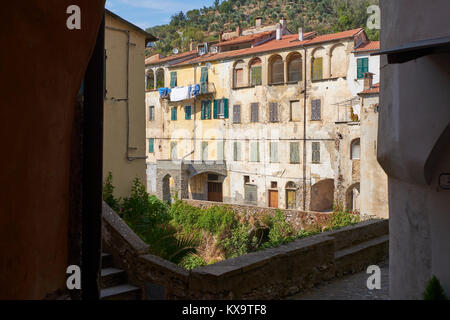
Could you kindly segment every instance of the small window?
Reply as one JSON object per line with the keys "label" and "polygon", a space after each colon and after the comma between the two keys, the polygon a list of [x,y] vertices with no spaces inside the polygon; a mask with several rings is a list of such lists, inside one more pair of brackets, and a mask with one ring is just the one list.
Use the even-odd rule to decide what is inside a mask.
{"label": "small window", "polygon": [[252,103],[251,106],[251,122],[258,122],[259,120],[259,114],[258,116],[259,108],[259,104],[257,103]]}
{"label": "small window", "polygon": [[278,104],[276,103],[270,103],[269,106],[269,121],[272,122],[278,122]]}
{"label": "small window", "polygon": [[271,183],[271,187],[272,189],[276,189],[277,187],[277,182],[276,181],[272,181]]}
{"label": "small window", "polygon": [[278,151],[278,142],[270,142],[270,161],[271,163],[275,163],[279,162]]}
{"label": "small window", "polygon": [[270,61],[269,68],[270,66],[270,84],[279,84],[284,83],[284,64],[283,59],[279,56],[274,56]]}
{"label": "small window", "polygon": [[357,79],[363,79],[365,73],[369,72],[369,58],[360,58],[358,59],[357,60]]}
{"label": "small window", "polygon": [[214,100],[214,119],[228,119],[229,115],[229,106],[228,108],[229,100],[227,99],[221,99],[219,100]]}
{"label": "small window", "polygon": [[259,162],[260,160],[259,146],[259,142],[252,142],[250,145],[251,150],[250,151],[251,156],[250,158],[250,162]]}
{"label": "small window", "polygon": [[191,120],[192,114],[192,107],[190,106],[185,106],[185,120]]}
{"label": "small window", "polygon": [[211,101],[207,100],[203,100],[201,103],[201,119],[203,120],[207,119],[211,119]]}
{"label": "small window", "polygon": [[208,180],[213,181],[217,181],[219,180],[219,176],[215,174],[208,174]]}
{"label": "small window", "polygon": [[250,64],[250,82],[252,86],[262,85],[262,64],[260,59],[259,58],[255,58]]}
{"label": "small window", "polygon": [[290,104],[290,121],[300,121],[301,119],[301,108],[300,101],[291,101]]}
{"label": "small window", "polygon": [[240,62],[237,62],[234,68],[233,83],[234,88],[237,88],[242,87],[245,85],[244,82],[244,65],[243,61],[238,61]]}
{"label": "small window", "polygon": [[300,157],[299,146],[299,142],[290,142],[290,163],[295,164],[301,163],[300,162]]}
{"label": "small window", "polygon": [[149,70],[147,71],[146,80],[146,89],[147,91],[154,90],[155,82],[154,74],[153,70]]}
{"label": "small window", "polygon": [[297,53],[291,56],[288,63],[288,81],[291,82],[297,82],[301,81],[302,77],[302,64],[301,55]]}
{"label": "small window", "polygon": [[244,183],[246,184],[250,183],[250,176],[244,176]]}
{"label": "small window", "polygon": [[321,120],[321,99],[311,100],[311,120]]}
{"label": "small window", "polygon": [[312,142],[312,163],[320,163],[320,143],[318,142]]}
{"label": "small window", "polygon": [[149,109],[149,121],[154,121],[155,119],[155,108],[154,106],[150,106]]}
{"label": "small window", "polygon": [[176,121],[177,119],[177,109],[176,107],[172,107],[171,110],[171,119],[172,121]]}
{"label": "small window", "polygon": [[173,88],[177,86],[177,72],[171,72],[170,76],[171,75],[170,87]]}
{"label": "small window", "polygon": [[233,147],[233,157],[234,161],[240,161],[242,160],[241,153],[241,143],[239,142],[234,142]]}
{"label": "small window", "polygon": [[158,69],[156,74],[157,88],[161,88],[165,87],[165,76],[164,69],[160,68],[161,69]]}
{"label": "small window", "polygon": [[234,105],[233,108],[233,123],[241,123],[241,106],[239,105]]}
{"label": "small window", "polygon": [[245,195],[245,201],[246,203],[256,205],[258,201],[257,196],[257,186],[255,185],[246,184],[244,187]]}
{"label": "small window", "polygon": [[360,139],[356,139],[352,141],[351,146],[351,159],[354,160],[359,160],[360,158]]}
{"label": "small window", "polygon": [[149,140],[148,138],[149,146],[149,153],[154,153],[154,140],[155,139],[151,138]]}

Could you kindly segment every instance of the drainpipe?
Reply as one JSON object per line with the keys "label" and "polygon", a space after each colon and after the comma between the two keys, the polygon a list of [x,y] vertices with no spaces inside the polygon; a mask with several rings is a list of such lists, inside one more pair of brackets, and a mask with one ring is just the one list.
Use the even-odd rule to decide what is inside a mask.
{"label": "drainpipe", "polygon": [[129,96],[129,75],[130,53],[130,46],[132,45],[130,41],[130,31],[107,26],[105,28],[113,31],[122,32],[127,35],[127,52],[126,56],[127,61],[126,68],[126,98],[120,99],[111,98],[111,100],[117,102],[124,101],[126,102],[127,116],[127,143],[126,148],[127,148],[126,152],[127,160],[132,161],[144,159],[148,158],[147,156],[141,157],[130,157],[129,153],[130,147],[129,143],[130,137],[130,119]]}
{"label": "drainpipe", "polygon": [[306,195],[307,197],[306,190],[306,124],[307,118],[306,120],[307,94],[307,51],[305,47],[303,45],[304,55],[304,112],[303,123],[304,121],[303,130],[303,183],[303,209],[305,212],[306,208]]}

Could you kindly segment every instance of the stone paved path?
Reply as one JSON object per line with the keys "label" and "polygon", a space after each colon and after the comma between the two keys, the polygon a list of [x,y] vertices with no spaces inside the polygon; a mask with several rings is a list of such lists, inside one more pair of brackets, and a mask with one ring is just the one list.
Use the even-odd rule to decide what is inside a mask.
{"label": "stone paved path", "polygon": [[370,275],[364,271],[325,283],[313,288],[288,298],[290,300],[389,300],[389,265],[387,261],[380,264],[379,265],[381,269],[381,290],[369,290],[366,285],[366,281]]}

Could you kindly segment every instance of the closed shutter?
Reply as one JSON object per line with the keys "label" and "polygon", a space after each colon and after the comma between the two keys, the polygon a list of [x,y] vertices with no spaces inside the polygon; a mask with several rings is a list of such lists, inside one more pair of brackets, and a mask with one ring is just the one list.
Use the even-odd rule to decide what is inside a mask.
{"label": "closed shutter", "polygon": [[234,142],[233,147],[233,157],[234,161],[240,161],[242,160],[241,155],[241,146],[240,142]]}
{"label": "closed shutter", "polygon": [[234,85],[235,83],[235,88],[238,88],[243,86],[243,78],[244,80],[243,73],[243,69],[235,69],[235,80]]}
{"label": "closed shutter", "polygon": [[279,161],[278,156],[278,142],[270,142],[270,161],[271,163],[275,163]]}
{"label": "closed shutter", "polygon": [[362,67],[363,77],[365,73],[369,72],[369,58],[363,58],[362,61]]}
{"label": "closed shutter", "polygon": [[269,116],[270,122],[277,122],[278,120],[278,107],[277,103],[270,103],[269,106]]}
{"label": "closed shutter", "polygon": [[249,185],[247,183],[244,187],[245,193],[245,201],[250,204],[257,204],[257,186],[255,185]]}
{"label": "closed shutter", "polygon": [[312,100],[311,105],[311,120],[321,120],[321,100],[319,99],[315,100]]}
{"label": "closed shutter", "polygon": [[240,123],[241,121],[241,106],[239,105],[234,105],[233,108],[233,123]]}
{"label": "closed shutter", "polygon": [[260,66],[256,67],[252,67],[251,70],[251,84],[252,86],[261,85],[262,83],[262,67]]}
{"label": "closed shutter", "polygon": [[290,163],[300,163],[299,148],[299,143],[297,142],[290,142]]}
{"label": "closed shutter", "polygon": [[315,163],[319,163],[320,161],[320,143],[318,142],[312,142],[312,162]]}
{"label": "closed shutter", "polygon": [[154,139],[152,138],[150,139],[149,140],[149,153],[154,153]]}
{"label": "closed shutter", "polygon": [[213,105],[213,117],[214,119],[218,119],[218,102],[219,102],[218,100],[214,100]]}
{"label": "closed shutter", "polygon": [[254,142],[252,143],[251,144],[251,162],[258,162],[260,161],[259,152],[259,142]]}
{"label": "closed shutter", "polygon": [[217,160],[219,161],[223,161],[224,159],[224,142],[222,141],[218,141],[217,144]]}
{"label": "closed shutter", "polygon": [[185,106],[185,119],[187,120],[191,120],[192,109],[191,106]]}
{"label": "closed shutter", "polygon": [[171,88],[173,88],[177,86],[177,72],[171,72],[171,80],[170,84]]}
{"label": "closed shutter", "polygon": [[258,117],[258,113],[259,105],[258,103],[252,103],[251,106],[251,122],[257,122],[259,121]]}
{"label": "closed shutter", "polygon": [[152,121],[154,120],[154,106],[150,106],[149,109],[149,120]]}
{"label": "closed shutter", "polygon": [[171,120],[173,121],[177,120],[177,108],[175,107],[174,106],[171,110]]}
{"label": "closed shutter", "polygon": [[224,112],[223,115],[224,119],[228,119],[229,117],[229,100],[227,99],[223,99],[223,109],[224,107],[223,112]]}
{"label": "closed shutter", "polygon": [[291,101],[290,104],[290,121],[300,121],[301,119],[301,106],[300,101]]}
{"label": "closed shutter", "polygon": [[202,67],[201,70],[201,79],[200,81],[203,85],[203,83],[207,83],[208,81],[208,68],[206,67]]}
{"label": "closed shutter", "polygon": [[203,121],[206,117],[206,101],[201,101],[201,118]]}
{"label": "closed shutter", "polygon": [[211,101],[207,100],[209,101],[206,101],[206,119],[211,119]]}
{"label": "closed shutter", "polygon": [[323,58],[314,58],[313,63],[313,75],[312,73],[313,80],[322,80],[323,78]]}

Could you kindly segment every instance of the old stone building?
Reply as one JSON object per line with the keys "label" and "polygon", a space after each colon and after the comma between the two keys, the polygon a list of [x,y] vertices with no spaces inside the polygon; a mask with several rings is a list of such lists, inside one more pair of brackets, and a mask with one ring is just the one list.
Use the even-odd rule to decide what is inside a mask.
{"label": "old stone building", "polygon": [[349,205],[347,195],[349,188],[360,190],[360,159],[350,159],[351,144],[360,138],[360,98],[356,95],[364,89],[363,75],[370,71],[378,75],[379,59],[367,55],[380,45],[370,42],[362,28],[328,35],[318,35],[314,32],[290,34],[283,19],[274,29],[255,26],[249,31],[238,29],[233,37],[211,44],[204,44],[199,51],[194,50],[169,57],[149,57],[146,62],[148,90],[146,95],[147,115],[147,143],[149,155],[147,163],[148,191],[166,200],[176,193],[183,198],[251,204],[261,206],[318,211],[330,211],[337,200],[351,209],[358,209],[361,205]]}

